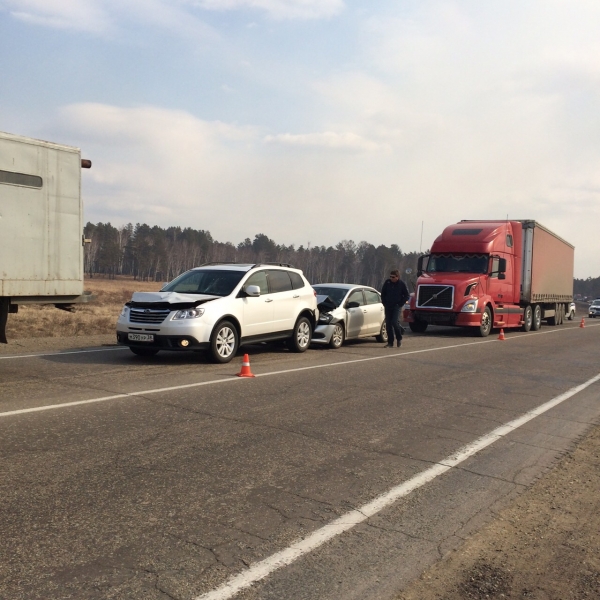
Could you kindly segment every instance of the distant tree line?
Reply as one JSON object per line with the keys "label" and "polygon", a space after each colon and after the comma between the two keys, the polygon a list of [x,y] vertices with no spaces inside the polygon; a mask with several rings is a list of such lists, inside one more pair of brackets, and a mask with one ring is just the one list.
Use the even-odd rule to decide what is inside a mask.
{"label": "distant tree line", "polygon": [[574,279],[574,295],[580,295],[585,298],[591,299],[600,298],[600,277],[594,278],[589,277],[586,279]]}
{"label": "distant tree line", "polygon": [[164,228],[140,224],[115,227],[108,223],[93,224],[88,222],[84,229],[85,237],[92,241],[85,248],[85,273],[91,277],[98,275],[111,278],[121,275],[131,276],[138,280],[169,281],[186,270],[210,262],[262,263],[267,262],[287,263],[302,270],[310,283],[335,282],[350,282],[370,285],[379,289],[391,269],[398,268],[403,274],[408,267],[415,273],[418,256],[417,252],[403,253],[397,244],[375,246],[364,241],[357,244],[351,240],[343,240],[334,246],[288,246],[278,244],[263,233],[256,234],[253,240],[247,238],[236,246],[229,242],[214,241],[209,231],[177,227]]}
{"label": "distant tree line", "polygon": [[[85,271],[91,278],[97,275],[112,278],[118,275],[128,275],[140,280],[169,281],[184,271],[208,262],[230,262],[249,263],[272,262],[286,263],[303,270],[310,283],[335,282],[361,283],[379,288],[391,269],[399,268],[406,282],[414,281],[419,252],[403,253],[397,244],[375,246],[363,240],[357,244],[351,240],[343,240],[334,246],[288,246],[278,244],[263,233],[256,234],[253,240],[247,238],[237,245],[215,241],[209,231],[177,227],[164,228],[142,224],[115,227],[108,223],[88,224],[84,227],[85,237],[91,239],[91,244],[86,244],[85,259]],[[574,294],[590,298],[600,297],[600,277],[574,280]],[[412,269],[413,276],[403,275],[408,267]]]}

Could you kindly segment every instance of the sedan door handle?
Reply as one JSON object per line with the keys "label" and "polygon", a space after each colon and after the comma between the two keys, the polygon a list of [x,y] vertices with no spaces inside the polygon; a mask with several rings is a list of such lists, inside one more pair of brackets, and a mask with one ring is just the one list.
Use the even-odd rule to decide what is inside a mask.
{"label": "sedan door handle", "polygon": [[297,295],[294,295],[293,298],[299,298],[300,297],[298,293]]}
{"label": "sedan door handle", "polygon": [[269,303],[273,301],[274,300],[270,298],[264,300],[266,301],[264,302]]}

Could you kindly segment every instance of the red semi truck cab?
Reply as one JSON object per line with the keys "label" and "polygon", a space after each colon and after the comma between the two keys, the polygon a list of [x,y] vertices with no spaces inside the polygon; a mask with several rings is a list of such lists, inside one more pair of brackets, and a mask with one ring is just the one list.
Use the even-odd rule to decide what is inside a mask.
{"label": "red semi truck cab", "polygon": [[534,221],[464,221],[448,226],[434,242],[429,254],[419,258],[416,290],[410,301],[410,308],[404,311],[404,317],[413,332],[424,332],[430,324],[472,327],[482,337],[487,336],[493,328],[521,328],[526,331],[539,329],[542,319],[553,325],[559,325],[572,298],[573,280],[573,246]]}

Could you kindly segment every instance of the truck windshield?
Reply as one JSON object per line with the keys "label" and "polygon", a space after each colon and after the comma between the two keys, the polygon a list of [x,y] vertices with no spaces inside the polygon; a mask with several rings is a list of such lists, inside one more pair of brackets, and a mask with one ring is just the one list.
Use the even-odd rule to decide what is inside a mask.
{"label": "truck windshield", "polygon": [[206,294],[218,296],[226,296],[230,294],[245,274],[245,271],[222,270],[205,269],[207,270],[194,270],[184,273],[162,288],[163,291],[192,294]]}
{"label": "truck windshield", "polygon": [[434,273],[444,272],[471,273],[483,274],[487,272],[489,257],[485,254],[431,254],[427,267],[427,272]]}

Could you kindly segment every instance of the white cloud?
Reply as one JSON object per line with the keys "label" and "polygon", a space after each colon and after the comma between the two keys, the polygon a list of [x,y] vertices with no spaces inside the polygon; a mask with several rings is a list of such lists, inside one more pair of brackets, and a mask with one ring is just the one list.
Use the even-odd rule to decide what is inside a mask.
{"label": "white cloud", "polygon": [[[555,108],[549,108],[515,147],[515,130],[495,140],[469,132],[461,139],[460,123],[448,125],[448,134],[419,143],[418,131],[408,131],[409,139],[387,145],[355,134],[337,133],[282,134],[267,136],[258,128],[199,119],[188,113],[148,106],[128,108],[98,104],[81,104],[64,107],[58,127],[72,137],[93,162],[93,168],[84,174],[84,201],[87,220],[117,223],[142,222],[164,226],[179,225],[209,230],[217,240],[238,242],[261,231],[282,243],[329,245],[346,238],[378,244],[398,243],[404,251],[419,250],[421,224],[424,220],[423,251],[445,226],[461,219],[534,218],[576,245],[576,276],[586,277],[600,270],[596,247],[597,225],[600,220],[600,171],[591,167],[599,152],[580,164],[572,157],[563,162],[556,154],[555,131],[544,137]],[[314,218],[326,208],[329,218]],[[338,227],[336,215],[343,220],[343,228]]]}
{"label": "white cloud", "polygon": [[53,28],[78,30],[108,36],[132,23],[137,24],[141,22],[171,31],[176,34],[192,37],[215,37],[215,32],[200,20],[195,13],[185,6],[186,2],[177,0],[4,0],[0,0],[0,6],[4,6],[14,18],[33,24]]}
{"label": "white cloud", "polygon": [[344,0],[197,0],[196,4],[206,9],[213,10],[229,10],[249,8],[262,10],[275,19],[315,19],[332,17],[340,13],[344,7]]}
{"label": "white cloud", "polygon": [[367,151],[380,149],[380,145],[372,141],[366,139],[356,134],[348,132],[344,133],[337,133],[329,132],[302,134],[292,134],[288,133],[273,135],[269,135],[265,137],[265,142],[270,143],[275,143],[292,146],[337,149],[343,149],[361,151]]}
{"label": "white cloud", "polygon": [[156,26],[176,32],[195,35],[200,34],[207,35],[214,32],[199,19],[198,8],[216,11],[227,11],[243,9],[253,9],[265,12],[273,19],[316,19],[332,17],[340,13],[344,6],[343,0],[76,0],[0,0],[0,7],[5,7],[14,18],[36,25],[53,28],[79,30],[101,35],[106,35],[123,26],[126,21],[151,23]]}
{"label": "white cloud", "polygon": [[33,24],[62,29],[74,29],[98,33],[104,32],[111,27],[111,21],[109,16],[102,6],[102,3],[95,0],[79,0],[75,3],[71,0],[1,0],[0,4],[5,6],[13,17]]}

